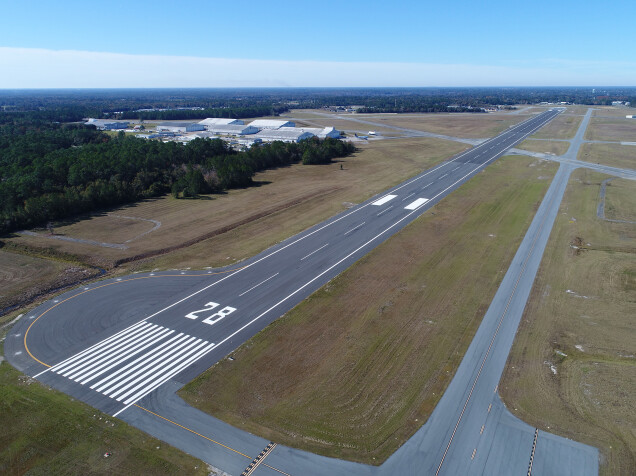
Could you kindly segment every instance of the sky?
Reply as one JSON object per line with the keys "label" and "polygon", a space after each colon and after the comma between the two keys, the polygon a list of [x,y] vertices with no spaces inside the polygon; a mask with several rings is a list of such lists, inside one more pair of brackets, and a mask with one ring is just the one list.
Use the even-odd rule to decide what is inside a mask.
{"label": "sky", "polygon": [[236,87],[272,87],[579,86],[636,86],[636,51],[634,43],[635,0],[592,1],[588,0],[536,0],[525,2],[495,0],[393,1],[326,0],[316,1],[262,0],[145,1],[0,0],[0,88]]}

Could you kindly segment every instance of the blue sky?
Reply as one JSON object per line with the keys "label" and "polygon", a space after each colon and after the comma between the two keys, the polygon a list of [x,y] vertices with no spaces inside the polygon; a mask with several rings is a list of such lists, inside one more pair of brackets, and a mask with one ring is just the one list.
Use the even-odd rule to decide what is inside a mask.
{"label": "blue sky", "polygon": [[345,0],[301,1],[272,0],[243,2],[204,0],[194,2],[140,1],[0,1],[3,20],[0,41],[0,88],[33,87],[154,87],[281,86],[376,86],[589,85],[636,85],[636,56],[633,37],[636,2],[621,0],[609,2],[559,0],[523,2],[493,0],[401,1]]}

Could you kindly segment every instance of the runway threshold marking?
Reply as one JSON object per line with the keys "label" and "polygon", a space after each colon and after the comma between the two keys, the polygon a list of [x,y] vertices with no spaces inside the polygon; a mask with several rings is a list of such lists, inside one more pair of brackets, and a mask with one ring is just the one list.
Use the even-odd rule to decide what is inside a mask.
{"label": "runway threshold marking", "polygon": [[[458,428],[471,398],[489,355],[504,319],[507,313],[520,281],[524,273],[537,241],[549,214],[545,213],[533,238],[530,248],[527,253],[512,290],[509,296],[504,309],[500,317],[496,328],[482,361],[467,397],[454,428],[449,441],[436,471],[434,475],[438,476],[446,457]],[[550,201],[549,208],[554,200],[553,196]],[[564,180],[564,177],[559,180]]]}
{"label": "runway threshold marking", "polygon": [[[253,458],[233,448],[213,439],[208,437],[189,428],[174,421],[160,415],[142,406],[135,403],[134,406],[159,418],[178,427],[183,429],[204,439],[210,442],[220,446],[228,450],[246,458],[252,460]],[[262,465],[287,476],[292,476],[280,470],[267,464]]]}

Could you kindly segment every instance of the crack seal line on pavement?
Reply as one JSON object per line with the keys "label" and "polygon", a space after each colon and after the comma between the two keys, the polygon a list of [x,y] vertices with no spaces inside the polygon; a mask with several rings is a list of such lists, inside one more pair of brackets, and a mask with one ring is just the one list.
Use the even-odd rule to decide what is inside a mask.
{"label": "crack seal line on pavement", "polygon": [[[480,367],[474,380],[469,393],[461,411],[441,460],[437,469],[434,475],[438,476],[440,472],[455,435],[471,398],[489,355],[504,319],[507,314],[510,305],[515,294],[520,281],[524,273],[537,241],[542,231],[549,214],[548,212],[550,207],[548,206],[537,231],[533,239],[532,244],[524,260],[523,265],[518,275],[514,286],[502,313],[488,348],[482,360]],[[567,172],[560,180],[555,189],[557,189],[562,181],[568,178],[571,175]],[[556,197],[550,197],[550,206]]]}
{"label": "crack seal line on pavement", "polygon": [[[226,445],[206,436],[199,433],[174,421],[160,415],[150,410],[135,403],[134,406],[159,418],[167,422],[179,427],[204,439],[222,447],[253,461],[253,458],[241,452]],[[280,470],[267,464],[263,463],[263,465],[282,474],[288,476],[292,476]]]}

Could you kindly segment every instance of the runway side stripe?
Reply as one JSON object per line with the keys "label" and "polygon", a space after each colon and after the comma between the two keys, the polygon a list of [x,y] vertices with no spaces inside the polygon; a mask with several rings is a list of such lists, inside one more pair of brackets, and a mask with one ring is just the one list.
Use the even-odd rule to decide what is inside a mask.
{"label": "runway side stripe", "polygon": [[408,210],[414,210],[429,201],[427,198],[419,198],[414,201],[406,206],[404,208]]}
{"label": "runway side stripe", "polygon": [[396,195],[389,194],[379,199],[374,202],[372,202],[372,205],[379,206],[380,206],[392,200],[398,196]]}

